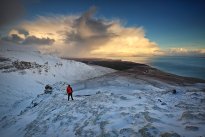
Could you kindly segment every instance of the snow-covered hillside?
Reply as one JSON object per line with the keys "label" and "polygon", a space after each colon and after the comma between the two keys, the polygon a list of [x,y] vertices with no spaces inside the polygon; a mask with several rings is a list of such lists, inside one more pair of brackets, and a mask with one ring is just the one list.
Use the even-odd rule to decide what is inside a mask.
{"label": "snow-covered hillside", "polygon": [[[205,83],[200,83],[190,84],[184,83],[180,84],[168,83],[156,79],[152,77],[138,76],[134,73],[122,72],[116,72],[111,69],[88,65],[73,61],[67,61],[48,55],[42,55],[37,52],[24,53],[13,51],[8,51],[1,54],[1,70],[0,74],[1,78],[0,100],[1,105],[0,134],[3,137],[11,137],[16,136],[23,137],[63,137],[84,136],[93,137],[91,136],[126,137],[150,137],[154,136],[171,137],[177,137],[182,136],[186,137],[205,136]],[[74,100],[68,102],[65,90],[67,82],[72,84],[74,91]],[[46,84],[50,84],[54,89],[53,94],[43,94],[43,89]],[[33,62],[29,65],[29,69],[23,69],[25,66],[20,61]],[[18,59],[20,62],[12,63]]]}
{"label": "snow-covered hillside", "polygon": [[59,82],[63,82],[66,84],[73,84],[80,81],[103,75],[107,73],[113,72],[114,70],[106,68],[95,66],[89,66],[85,64],[78,62],[70,60],[64,60],[52,55],[43,55],[39,52],[35,51],[26,51],[18,50],[20,51],[12,50],[1,50],[0,53],[0,105],[1,103],[0,110],[0,118],[8,114],[8,112],[12,112],[17,111],[16,114],[20,112],[20,108],[24,107],[37,95],[44,92],[44,88],[46,84],[52,85]]}

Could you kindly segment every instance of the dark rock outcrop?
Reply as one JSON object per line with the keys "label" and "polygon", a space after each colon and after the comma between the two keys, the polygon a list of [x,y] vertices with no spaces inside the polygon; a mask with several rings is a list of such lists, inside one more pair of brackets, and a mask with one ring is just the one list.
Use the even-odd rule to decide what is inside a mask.
{"label": "dark rock outcrop", "polygon": [[52,91],[52,87],[50,85],[46,85],[45,88],[44,93],[46,94],[50,93],[51,95]]}

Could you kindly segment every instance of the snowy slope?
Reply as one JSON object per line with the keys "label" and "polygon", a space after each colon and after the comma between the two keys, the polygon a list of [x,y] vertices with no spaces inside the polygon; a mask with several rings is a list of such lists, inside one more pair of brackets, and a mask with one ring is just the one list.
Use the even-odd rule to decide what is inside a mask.
{"label": "snowy slope", "polygon": [[[183,86],[170,85],[159,81],[152,84],[143,80],[122,76],[116,73],[80,82],[74,85],[76,89],[74,93],[74,101],[68,101],[64,89],[61,89],[64,83],[57,83],[54,85],[55,89],[52,94],[41,94],[32,100],[27,108],[22,110],[18,115],[10,115],[2,119],[0,126],[4,128],[0,129],[1,135],[8,136],[15,136],[15,135],[28,137],[32,136],[43,137],[52,136],[56,137],[79,136],[118,136],[122,137],[137,136],[141,137],[160,136],[184,136],[188,137],[199,136],[205,136],[204,132],[205,128],[205,103],[204,84],[198,84]],[[171,89],[176,89],[177,93],[173,95]]]}
{"label": "snowy slope", "polygon": [[[171,84],[148,77],[137,78],[130,73],[122,72],[115,72],[110,69],[95,66],[90,66],[74,61],[66,61],[50,55],[42,55],[37,52],[23,52],[9,51],[1,53],[1,65],[8,69],[1,69],[0,76],[0,82],[1,86],[0,95],[1,112],[0,125],[0,135],[3,137],[11,137],[15,136],[24,137],[59,137],[86,136],[90,137],[95,136],[127,137],[131,136],[136,137],[149,137],[153,136],[172,137],[180,137],[178,136],[192,137],[205,136],[205,83],[187,84]],[[21,70],[17,70],[7,65],[12,61],[16,61],[17,59],[36,63],[41,65],[41,67],[32,63],[33,68]],[[71,83],[74,90],[74,101],[67,101],[67,96],[65,92],[66,83]],[[53,94],[43,94],[43,89],[46,84],[50,84],[54,89]],[[176,94],[171,93],[176,88]],[[7,57],[11,60],[6,60]]]}
{"label": "snowy slope", "polygon": [[[49,55],[42,55],[41,53],[34,51],[27,51],[5,50],[1,50],[0,53],[0,96],[0,119],[9,112],[17,111],[18,114],[20,110],[19,107],[25,107],[31,100],[34,96],[35,98],[37,94],[43,93],[45,85],[48,84],[52,85],[59,82],[63,82],[66,84],[72,84],[87,79],[100,76],[114,71],[111,69],[101,67],[89,66],[88,65],[70,60],[63,60],[55,56]],[[26,61],[27,64],[27,66],[24,66]],[[25,61],[22,63],[21,61]]]}

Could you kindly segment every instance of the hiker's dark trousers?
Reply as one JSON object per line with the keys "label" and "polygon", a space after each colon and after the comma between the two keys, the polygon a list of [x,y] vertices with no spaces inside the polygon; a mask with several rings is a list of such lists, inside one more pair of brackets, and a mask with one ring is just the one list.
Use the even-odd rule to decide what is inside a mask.
{"label": "hiker's dark trousers", "polygon": [[72,101],[73,99],[72,93],[69,93],[68,96],[68,102],[71,95],[71,97]]}

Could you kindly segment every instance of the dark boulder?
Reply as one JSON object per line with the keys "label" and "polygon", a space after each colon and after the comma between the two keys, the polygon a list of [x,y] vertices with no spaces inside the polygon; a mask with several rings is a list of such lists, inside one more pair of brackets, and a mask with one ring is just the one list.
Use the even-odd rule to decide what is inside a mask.
{"label": "dark boulder", "polygon": [[172,91],[172,94],[176,94],[177,93],[175,89]]}
{"label": "dark boulder", "polygon": [[50,85],[46,85],[45,88],[44,92],[45,94],[52,93],[52,87]]}
{"label": "dark boulder", "polygon": [[164,102],[162,103],[160,104],[162,105],[168,105]]}
{"label": "dark boulder", "polygon": [[169,133],[170,132],[166,132],[162,134],[159,136],[164,137],[180,137],[180,135],[176,133],[173,132]]}

